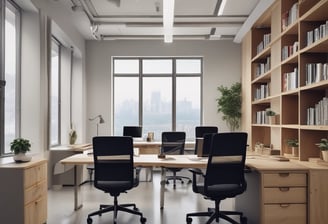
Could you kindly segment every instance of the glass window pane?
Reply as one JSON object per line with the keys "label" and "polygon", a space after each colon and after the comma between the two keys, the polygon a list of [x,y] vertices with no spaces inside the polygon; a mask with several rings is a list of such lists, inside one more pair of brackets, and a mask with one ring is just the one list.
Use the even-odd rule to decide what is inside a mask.
{"label": "glass window pane", "polygon": [[52,43],[51,60],[51,67],[50,88],[50,144],[53,145],[59,144],[59,48],[58,44],[53,41]]}
{"label": "glass window pane", "polygon": [[200,77],[177,77],[176,82],[176,131],[186,131],[186,139],[190,140],[195,138],[194,132],[195,126],[200,125],[200,120],[201,116],[200,114],[201,108],[200,81]]}
{"label": "glass window pane", "polygon": [[142,68],[142,73],[145,74],[172,74],[172,59],[152,59],[154,60],[149,59],[146,59],[142,60],[142,62],[143,67]]}
{"label": "glass window pane", "polygon": [[150,132],[154,132],[154,136],[155,140],[160,140],[162,131],[172,131],[172,77],[144,77],[143,80],[143,132],[146,133]]}
{"label": "glass window pane", "polygon": [[123,59],[115,60],[114,58],[114,73],[117,74],[138,74],[139,72],[139,61],[136,59]]}
{"label": "glass window pane", "polygon": [[5,91],[5,112],[4,116],[5,124],[5,148],[4,153],[10,153],[10,142],[16,137],[17,129],[16,131],[17,124],[16,117],[17,107],[16,109],[17,101],[16,103],[17,83],[17,72],[16,67],[17,63],[16,56],[17,48],[16,43],[17,39],[16,26],[16,17],[15,13],[10,9],[6,6],[5,25],[5,78],[6,82]]}
{"label": "glass window pane", "polygon": [[201,60],[199,59],[177,59],[176,62],[176,73],[179,74],[201,74]]}
{"label": "glass window pane", "polygon": [[128,125],[132,126],[139,125],[139,86],[138,77],[115,77],[114,80],[114,119],[115,117],[114,124],[114,135],[123,135],[123,126]]}

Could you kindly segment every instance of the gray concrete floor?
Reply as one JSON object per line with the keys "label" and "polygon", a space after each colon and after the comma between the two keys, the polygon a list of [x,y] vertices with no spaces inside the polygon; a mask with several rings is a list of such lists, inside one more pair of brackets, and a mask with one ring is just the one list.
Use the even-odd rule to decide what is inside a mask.
{"label": "gray concrete floor", "polygon": [[[173,184],[166,185],[165,198],[165,205],[164,209],[160,209],[159,203],[160,179],[160,174],[154,171],[153,182],[140,182],[138,187],[120,195],[118,199],[118,203],[136,203],[137,206],[147,219],[147,224],[179,224],[186,223],[186,214],[191,212],[202,211],[206,211],[208,207],[214,207],[213,201],[205,200],[201,195],[193,193],[191,184],[180,184],[178,181],[176,189],[173,189]],[[48,191],[48,220],[47,224],[86,224],[87,215],[99,208],[99,204],[112,204],[113,198],[99,190],[95,189],[92,184],[86,183],[81,186],[81,192],[83,207],[75,212],[73,208],[73,187],[62,187],[61,189],[51,190]],[[137,216],[121,212],[118,212],[118,224],[125,224],[140,223],[139,217]],[[93,224],[113,224],[113,215],[111,211],[101,216],[93,216]],[[234,199],[226,199],[221,204],[221,209],[228,210],[232,210],[234,206]],[[205,223],[208,218],[193,218],[193,224],[198,224]],[[183,173],[189,175],[188,170]],[[224,220],[219,224],[226,224]]]}

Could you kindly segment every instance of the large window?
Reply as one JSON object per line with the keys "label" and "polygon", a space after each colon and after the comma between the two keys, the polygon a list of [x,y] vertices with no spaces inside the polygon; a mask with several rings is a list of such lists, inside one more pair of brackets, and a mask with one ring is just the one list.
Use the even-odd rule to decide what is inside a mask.
{"label": "large window", "polygon": [[122,135],[123,125],[142,125],[144,134],[151,132],[155,132],[155,139],[160,139],[161,132],[174,130],[181,131],[185,131],[188,139],[194,138],[194,127],[201,124],[201,90],[202,62],[202,58],[113,58],[114,90],[114,135]]}
{"label": "large window", "polygon": [[50,142],[51,146],[60,144],[60,59],[59,61],[60,55],[60,46],[58,42],[54,39],[52,40],[51,51],[51,62],[50,85]]}
{"label": "large window", "polygon": [[0,100],[1,129],[0,133],[1,155],[10,153],[10,142],[15,138],[19,136],[20,128],[20,115],[19,110],[20,94],[20,72],[19,68],[20,60],[19,62],[20,52],[20,12],[17,6],[10,1],[2,1],[0,2],[2,10],[0,13],[5,22],[0,24],[5,27],[1,29],[4,33],[1,35],[4,40],[1,44],[1,70],[0,81],[1,79],[0,88]]}

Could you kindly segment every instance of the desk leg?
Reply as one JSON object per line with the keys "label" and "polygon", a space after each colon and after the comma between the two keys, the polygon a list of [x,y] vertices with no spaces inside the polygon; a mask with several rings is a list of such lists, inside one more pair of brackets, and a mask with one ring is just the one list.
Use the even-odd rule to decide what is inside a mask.
{"label": "desk leg", "polygon": [[160,190],[160,209],[163,209],[164,207],[164,200],[165,186],[166,170],[164,167],[161,167],[161,175]]}
{"label": "desk leg", "polygon": [[83,206],[81,202],[79,202],[80,187],[78,181],[77,165],[75,165],[74,168],[74,209],[75,211],[79,209]]}

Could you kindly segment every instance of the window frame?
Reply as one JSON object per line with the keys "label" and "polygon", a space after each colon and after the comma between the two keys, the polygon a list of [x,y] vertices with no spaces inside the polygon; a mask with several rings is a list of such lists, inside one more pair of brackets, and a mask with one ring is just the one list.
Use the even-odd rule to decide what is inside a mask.
{"label": "window frame", "polygon": [[[143,77],[172,77],[172,119],[171,130],[175,132],[177,123],[176,99],[177,95],[176,88],[177,77],[200,77],[200,116],[199,121],[201,125],[203,122],[203,110],[202,106],[203,96],[203,62],[204,58],[200,56],[180,57],[129,57],[113,56],[112,59],[112,85],[113,103],[112,101],[113,112],[115,112],[115,97],[114,93],[115,83],[115,77],[138,77],[139,81],[139,106],[138,110],[139,114],[139,125],[141,126],[143,123],[143,98],[142,94],[143,90]],[[163,73],[153,74],[149,73],[143,74],[142,70],[143,66],[142,64],[143,60],[172,60],[172,73]],[[184,59],[188,60],[193,59],[200,60],[200,73],[177,73],[176,68],[177,60]],[[115,60],[130,60],[128,59],[135,60],[139,60],[139,69],[138,73],[115,73]],[[115,116],[113,115],[112,129],[114,134],[118,134],[115,131]]]}
{"label": "window frame", "polygon": [[[52,147],[56,146],[61,144],[61,49],[62,45],[60,41],[53,35],[52,34],[51,41],[51,50],[52,52],[52,44],[56,44],[58,47],[58,90],[57,88],[58,94],[58,99],[57,103],[58,107],[57,109],[58,117],[58,128],[57,133],[58,137],[56,143],[52,144],[52,140],[51,136],[52,134],[51,129],[51,107],[52,103],[51,94],[52,93],[51,86],[52,86],[51,79],[52,74],[50,69],[49,84],[49,146]],[[51,52],[50,53],[50,68],[51,66]]]}
{"label": "window frame", "polygon": [[16,18],[15,21],[16,43],[16,56],[15,63],[16,61],[15,91],[16,94],[15,99],[15,138],[19,137],[21,133],[21,107],[20,109],[21,101],[21,19],[22,21],[21,11],[20,7],[13,1],[9,0],[2,0],[0,3],[0,33],[1,39],[0,46],[1,44],[0,61],[1,65],[0,78],[0,137],[0,157],[9,156],[13,154],[10,152],[6,152],[5,137],[5,88],[6,84],[5,69],[5,37],[6,7],[14,13]]}

